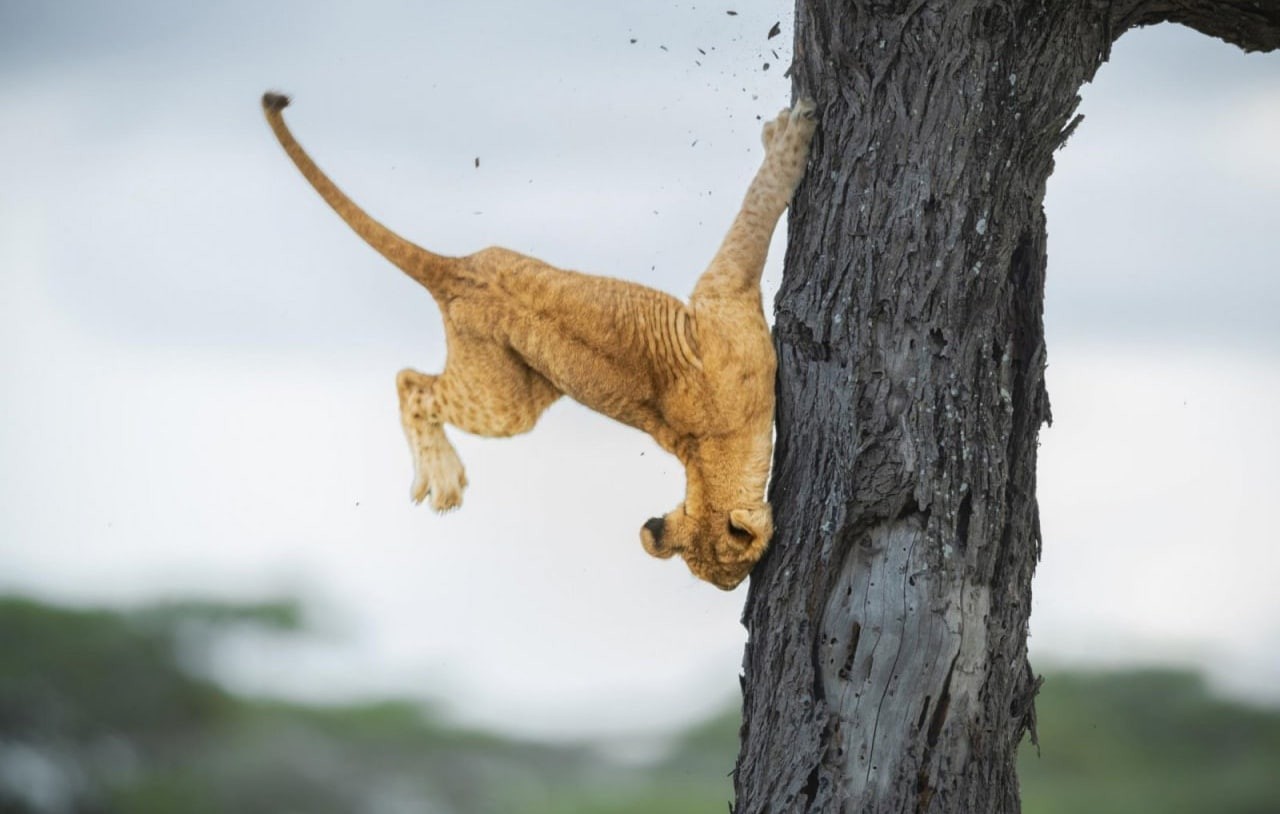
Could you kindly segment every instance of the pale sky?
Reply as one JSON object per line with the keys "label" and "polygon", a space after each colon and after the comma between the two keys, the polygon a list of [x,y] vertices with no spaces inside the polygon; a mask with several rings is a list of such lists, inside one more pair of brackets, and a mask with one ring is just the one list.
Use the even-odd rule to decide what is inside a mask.
{"label": "pale sky", "polygon": [[[393,375],[405,365],[434,372],[444,357],[439,318],[429,297],[354,237],[295,172],[263,122],[257,100],[266,88],[291,92],[290,124],[319,163],[365,207],[410,238],[447,254],[501,244],[570,268],[632,279],[684,295],[713,252],[760,157],[758,122],[787,103],[792,4],[560,2],[223,3],[189,8],[158,2],[50,4],[0,0],[0,589],[68,602],[131,604],[190,593],[230,599],[301,595],[319,631],[300,645],[254,636],[228,642],[215,661],[237,686],[319,699],[390,692],[439,701],[464,719],[540,734],[610,733],[674,726],[735,699],[744,633],[738,621],[746,587],[727,594],[694,580],[680,562],[651,560],[637,542],[640,524],[676,504],[684,490],[681,468],[642,434],[562,401],[529,436],[496,442],[452,433],[472,482],[461,511],[441,518],[407,500],[412,466],[398,424]],[[1223,687],[1280,700],[1280,538],[1271,519],[1280,437],[1273,419],[1280,396],[1280,55],[1252,55],[1169,25],[1125,36],[1084,96],[1085,121],[1060,156],[1049,190],[1048,379],[1055,423],[1041,434],[1040,498],[1046,547],[1036,582],[1031,644],[1036,665],[1170,662],[1208,666]],[[765,279],[770,299],[780,277],[781,229]]]}

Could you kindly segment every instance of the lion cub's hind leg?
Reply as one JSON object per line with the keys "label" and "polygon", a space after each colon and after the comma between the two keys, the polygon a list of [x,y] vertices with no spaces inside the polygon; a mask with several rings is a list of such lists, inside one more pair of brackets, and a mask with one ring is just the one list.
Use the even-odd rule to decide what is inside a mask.
{"label": "lion cub's hind leg", "polygon": [[442,426],[446,422],[474,435],[504,437],[530,431],[543,411],[561,395],[555,387],[506,348],[487,342],[460,338],[448,329],[449,352],[444,372],[436,377],[404,369],[397,377],[402,422],[414,461],[415,477],[410,496],[418,503],[430,495],[432,508],[441,512],[459,507],[467,481],[464,469]]}
{"label": "lion cub's hind leg", "polygon": [[430,495],[432,508],[439,513],[459,507],[467,481],[464,468],[454,448],[444,433],[441,411],[436,389],[441,377],[419,373],[406,368],[397,375],[397,382],[402,424],[413,457],[414,479],[410,492],[412,501],[419,504]]}

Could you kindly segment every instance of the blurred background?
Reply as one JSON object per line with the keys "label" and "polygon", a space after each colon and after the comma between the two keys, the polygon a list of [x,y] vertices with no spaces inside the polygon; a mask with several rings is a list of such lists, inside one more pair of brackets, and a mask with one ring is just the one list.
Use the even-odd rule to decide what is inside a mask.
{"label": "blurred background", "polygon": [[[502,244],[565,267],[629,278],[684,296],[714,251],[761,156],[759,122],[789,102],[790,4],[588,2],[147,3],[0,3],[0,595],[0,811],[722,812],[735,750],[744,589],[724,594],[640,550],[638,526],[681,499],[681,468],[641,434],[562,401],[529,436],[496,442],[452,433],[472,482],[461,511],[441,518],[408,502],[411,463],[399,428],[393,378],[399,368],[439,369],[445,347],[430,297],[354,238],[297,174],[263,123],[257,100],[267,88],[291,92],[290,125],[317,160],[361,205],[410,238],[447,254]],[[1252,55],[1174,26],[1129,33],[1083,95],[1086,120],[1060,155],[1049,189],[1048,377],[1055,424],[1043,430],[1039,488],[1045,543],[1032,616],[1032,661],[1048,676],[1040,701],[1040,744],[1023,765],[1026,811],[1280,811],[1280,566],[1272,508],[1280,441],[1273,418],[1280,395],[1280,235],[1280,55]],[[781,274],[778,242],[764,280],[770,299]]]}

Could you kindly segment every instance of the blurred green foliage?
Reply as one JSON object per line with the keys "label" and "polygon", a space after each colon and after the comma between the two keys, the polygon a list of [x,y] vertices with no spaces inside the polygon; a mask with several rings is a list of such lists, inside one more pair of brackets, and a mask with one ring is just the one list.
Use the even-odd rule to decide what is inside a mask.
{"label": "blurred green foliage", "polygon": [[1275,814],[1280,811],[1280,711],[1214,698],[1198,675],[1170,670],[1149,670],[1118,673],[1052,675],[1046,682],[1037,703],[1040,755],[1025,743],[1020,764],[1025,814],[1156,812],[1163,814]]}
{"label": "blurred green foliage", "polygon": [[[736,709],[682,733],[659,760],[639,764],[618,762],[591,745],[546,745],[449,726],[424,706],[401,702],[324,706],[238,697],[201,675],[193,657],[213,637],[249,624],[286,633],[301,628],[299,608],[287,602],[248,606],[177,602],[134,612],[66,609],[14,598],[0,600],[0,814],[122,813],[139,814],[365,813],[380,814],[523,812],[533,814],[685,814],[727,811],[738,726]],[[1038,703],[1041,756],[1030,745],[1024,750],[1021,771],[1026,814],[1139,812],[1253,814],[1280,812],[1280,712],[1216,699],[1196,676],[1176,671],[1055,675],[1047,681]]]}

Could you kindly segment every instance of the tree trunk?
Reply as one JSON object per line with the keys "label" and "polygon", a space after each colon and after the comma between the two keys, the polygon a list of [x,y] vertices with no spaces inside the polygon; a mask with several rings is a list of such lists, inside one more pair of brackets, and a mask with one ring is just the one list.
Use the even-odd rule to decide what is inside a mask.
{"label": "tree trunk", "polygon": [[1035,676],[1025,653],[1032,578],[1041,543],[1035,492],[1037,432],[1050,417],[1043,377],[1046,362],[1042,318],[1047,239],[1042,203],[1055,152],[1074,129],[1078,90],[1107,58],[1112,41],[1133,25],[1178,21],[1251,50],[1280,46],[1280,3],[1276,0],[797,0],[794,90],[818,101],[820,121],[808,173],[792,205],[785,275],[776,302],[778,433],[771,494],[777,529],[771,551],[753,574],[743,620],[750,635],[744,658],[744,720],[735,783],[738,812],[1017,812],[1020,805],[1014,759],[1024,732],[1034,729]]}

